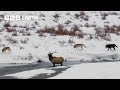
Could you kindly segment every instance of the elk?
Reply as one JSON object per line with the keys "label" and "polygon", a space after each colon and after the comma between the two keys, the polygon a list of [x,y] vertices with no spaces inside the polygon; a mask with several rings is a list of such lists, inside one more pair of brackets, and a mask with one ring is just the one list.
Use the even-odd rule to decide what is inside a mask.
{"label": "elk", "polygon": [[64,58],[62,57],[57,57],[53,56],[55,57],[51,56],[53,55],[53,53],[49,53],[48,56],[49,56],[49,60],[53,63],[53,67],[55,67],[55,64],[61,64],[62,67],[64,60]]}

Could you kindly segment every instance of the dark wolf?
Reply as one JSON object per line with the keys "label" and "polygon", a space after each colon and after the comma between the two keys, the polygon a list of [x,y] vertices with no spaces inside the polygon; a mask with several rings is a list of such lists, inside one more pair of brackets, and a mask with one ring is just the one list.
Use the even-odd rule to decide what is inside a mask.
{"label": "dark wolf", "polygon": [[115,47],[119,48],[118,47],[118,46],[114,44],[107,44],[106,47],[107,48],[109,49],[107,50],[111,49],[112,51],[112,47],[115,51],[116,50]]}

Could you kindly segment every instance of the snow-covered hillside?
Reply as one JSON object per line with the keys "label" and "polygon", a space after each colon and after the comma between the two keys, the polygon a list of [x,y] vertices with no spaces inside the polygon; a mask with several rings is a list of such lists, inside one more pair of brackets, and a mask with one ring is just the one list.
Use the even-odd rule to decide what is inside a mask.
{"label": "snow-covered hillside", "polygon": [[[52,55],[58,56],[62,56],[68,61],[72,60],[91,61],[98,60],[96,61],[113,60],[120,60],[120,40],[119,42],[120,34],[120,12],[118,11],[0,11],[0,59],[0,63],[33,63],[38,61],[49,62],[48,55],[46,55],[50,52],[57,52]],[[18,20],[7,21],[3,19],[4,15],[30,15],[39,16],[38,20],[24,20],[16,21]],[[108,51],[105,47],[105,45],[110,43],[114,43],[119,47],[115,49],[117,50],[116,51],[112,50]],[[86,45],[86,48],[78,50],[74,49],[73,46],[78,43],[82,43]],[[13,51],[9,54],[3,54],[2,52],[2,48],[6,46],[9,46],[12,50]]]}

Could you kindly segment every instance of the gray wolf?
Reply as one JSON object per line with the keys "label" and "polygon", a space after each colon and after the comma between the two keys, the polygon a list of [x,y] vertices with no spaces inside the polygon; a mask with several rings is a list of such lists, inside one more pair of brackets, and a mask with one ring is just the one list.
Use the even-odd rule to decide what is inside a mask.
{"label": "gray wolf", "polygon": [[77,48],[82,48],[82,50],[84,46],[85,48],[87,47],[83,44],[76,44],[75,43],[74,48],[79,49]]}
{"label": "gray wolf", "polygon": [[5,47],[2,49],[2,53],[4,53],[8,51],[10,54],[11,52],[11,48],[9,47]]}

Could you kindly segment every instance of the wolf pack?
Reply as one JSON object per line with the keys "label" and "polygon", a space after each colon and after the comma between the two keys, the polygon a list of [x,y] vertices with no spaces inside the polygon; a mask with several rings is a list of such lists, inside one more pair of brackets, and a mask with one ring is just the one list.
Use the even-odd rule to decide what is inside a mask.
{"label": "wolf pack", "polygon": [[[119,47],[115,44],[108,44],[104,47],[108,49],[108,51],[114,49],[112,50],[117,50],[115,49]],[[77,49],[81,48],[83,51],[83,48],[86,48],[85,44],[76,44],[72,47],[76,49]],[[2,49],[2,53],[6,53],[7,52],[11,53],[11,51],[12,51],[10,47],[5,47]]]}
{"label": "wolf pack", "polygon": [[[117,48],[119,47],[115,44],[108,44],[104,47],[108,49],[108,51],[111,50],[116,50],[116,46]],[[81,48],[82,49],[87,47],[83,44],[76,44],[75,43],[74,48],[78,49]]]}
{"label": "wolf pack", "polygon": [[[51,61],[53,65],[55,68],[55,64],[61,64],[62,67],[63,63],[65,60],[63,57],[60,57],[52,56],[53,53],[50,52],[48,55],[50,63]],[[119,47],[115,44],[108,44],[104,47],[108,49],[108,51],[111,50],[117,50],[115,49]],[[80,49],[84,50],[82,49],[87,47],[83,44],[76,44],[72,47],[75,49],[77,49],[82,48]],[[6,52],[11,53],[11,51],[12,51],[10,47],[5,47],[2,49],[2,53],[8,53]]]}

